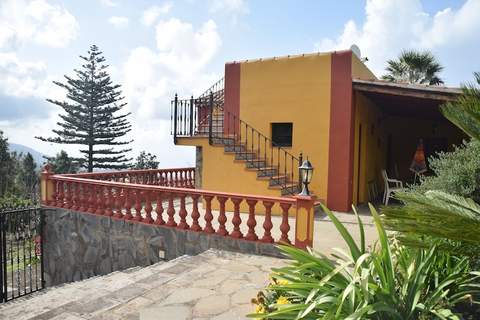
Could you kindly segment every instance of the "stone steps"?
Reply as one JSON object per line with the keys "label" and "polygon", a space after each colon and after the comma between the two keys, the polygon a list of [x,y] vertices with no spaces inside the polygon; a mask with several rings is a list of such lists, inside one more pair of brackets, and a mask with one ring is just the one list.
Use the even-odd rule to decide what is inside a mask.
{"label": "stone steps", "polygon": [[244,319],[246,314],[254,310],[249,300],[268,283],[269,268],[283,266],[286,261],[275,258],[242,254],[216,250],[209,250],[197,256],[183,256],[168,262],[163,262],[142,268],[137,267],[81,281],[50,288],[0,305],[0,318],[21,320],[34,319],[70,319],[74,320],[91,319],[141,319],[145,320],[156,319]]}

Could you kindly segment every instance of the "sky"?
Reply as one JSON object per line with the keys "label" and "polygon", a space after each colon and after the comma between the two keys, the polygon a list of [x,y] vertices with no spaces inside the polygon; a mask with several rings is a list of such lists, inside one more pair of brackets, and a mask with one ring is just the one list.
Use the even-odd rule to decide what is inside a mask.
{"label": "sky", "polygon": [[367,66],[378,76],[383,75],[386,61],[395,58],[404,49],[431,50],[445,68],[440,75],[448,86],[458,86],[473,79],[472,73],[480,70],[480,0],[455,1],[443,0],[338,0],[334,1],[320,0],[185,0],[171,1],[125,0],[32,0],[0,0],[0,128],[12,143],[24,144],[50,156],[63,149],[73,155],[78,155],[78,146],[60,145],[35,140],[36,135],[49,136],[59,120],[60,108],[47,102],[45,98],[64,99],[65,92],[51,81],[62,81],[82,64],[78,55],[84,55],[92,44],[99,46],[107,60],[113,81],[122,86],[133,129],[129,136],[133,138],[131,158],[143,150],[157,155],[161,167],[194,166],[194,147],[174,146],[170,131],[170,101],[177,92],[181,98],[200,94],[223,76],[225,62],[238,60],[345,49],[356,43],[363,56],[368,58]]}

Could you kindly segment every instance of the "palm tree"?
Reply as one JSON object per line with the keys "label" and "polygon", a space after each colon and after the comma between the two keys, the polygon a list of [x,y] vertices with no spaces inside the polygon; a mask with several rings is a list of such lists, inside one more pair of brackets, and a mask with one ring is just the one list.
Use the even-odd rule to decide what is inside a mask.
{"label": "palm tree", "polygon": [[[399,231],[404,242],[416,245],[425,245],[423,236],[427,236],[433,239],[442,240],[444,248],[454,249],[457,253],[468,253],[473,255],[480,256],[478,249],[480,245],[480,205],[472,200],[438,191],[431,190],[424,193],[410,191],[399,193],[395,196],[405,205],[400,207],[386,207],[382,209],[385,225],[392,230]],[[474,74],[477,85],[473,83],[462,86],[463,93],[456,101],[445,104],[441,109],[444,116],[461,129],[474,140],[480,141],[480,73],[476,71]]]}
{"label": "palm tree", "polygon": [[402,51],[398,59],[399,60],[387,60],[388,67],[385,69],[389,72],[382,77],[382,79],[394,82],[401,82],[415,84],[440,85],[444,83],[442,79],[437,74],[443,70],[443,68],[432,53],[428,51],[421,52],[412,50]]}

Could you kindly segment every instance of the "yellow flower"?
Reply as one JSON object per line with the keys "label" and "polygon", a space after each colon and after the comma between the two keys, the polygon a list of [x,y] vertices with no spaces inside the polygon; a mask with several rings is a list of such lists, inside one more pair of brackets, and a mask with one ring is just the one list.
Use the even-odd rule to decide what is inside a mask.
{"label": "yellow flower", "polygon": [[277,284],[280,285],[285,285],[289,284],[289,281],[287,280],[279,279],[278,281],[277,279]]}
{"label": "yellow flower", "polygon": [[289,300],[287,300],[289,299],[283,296],[281,296],[277,299],[276,304],[281,305],[290,304]]}
{"label": "yellow flower", "polygon": [[255,309],[255,313],[260,314],[265,313],[265,309],[263,305],[257,305]]}

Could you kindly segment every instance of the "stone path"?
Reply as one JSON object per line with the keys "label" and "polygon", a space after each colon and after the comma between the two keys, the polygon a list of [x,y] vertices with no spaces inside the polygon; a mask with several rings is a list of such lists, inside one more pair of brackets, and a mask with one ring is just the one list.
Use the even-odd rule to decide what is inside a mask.
{"label": "stone path", "polygon": [[286,264],[285,260],[267,257],[248,255],[213,250],[209,250],[195,257],[184,256],[164,263],[160,263],[144,268],[135,268],[57,287],[50,288],[32,295],[0,305],[0,319],[39,319],[72,320],[95,319],[109,320],[116,319],[139,319],[143,320],[174,319],[223,319],[227,320],[246,319],[245,315],[252,312],[254,308],[250,301],[268,282],[268,277],[271,267],[277,267]]}

